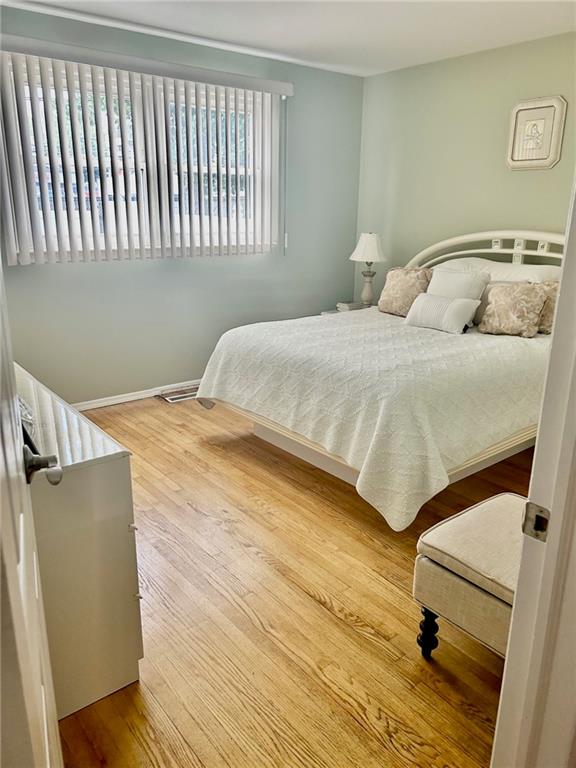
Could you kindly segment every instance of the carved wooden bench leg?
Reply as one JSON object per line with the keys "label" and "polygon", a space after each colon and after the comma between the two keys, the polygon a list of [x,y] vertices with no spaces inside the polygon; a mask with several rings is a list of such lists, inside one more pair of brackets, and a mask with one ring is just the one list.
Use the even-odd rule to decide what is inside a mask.
{"label": "carved wooden bench leg", "polygon": [[423,618],[419,625],[421,631],[417,638],[417,643],[421,649],[422,655],[426,660],[430,660],[433,650],[438,647],[439,642],[436,636],[439,628],[437,621],[438,616],[424,606],[421,610]]}

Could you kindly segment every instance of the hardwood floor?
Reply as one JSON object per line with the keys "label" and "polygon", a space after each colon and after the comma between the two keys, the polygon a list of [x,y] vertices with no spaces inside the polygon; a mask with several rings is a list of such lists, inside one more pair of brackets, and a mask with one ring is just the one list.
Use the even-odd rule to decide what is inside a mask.
{"label": "hardwood floor", "polygon": [[95,766],[178,768],[268,768],[272,767],[391,768],[398,766],[477,768],[488,765],[503,662],[463,633],[440,622],[440,645],[431,664],[424,661],[415,642],[420,615],[410,596],[416,540],[422,531],[440,519],[505,489],[526,494],[531,462],[530,450],[451,486],[428,503],[409,530],[396,534],[348,485],[254,438],[246,421],[220,407],[206,413],[194,400],[171,406],[156,398],[96,410],[87,415],[132,451],[145,650],[140,681],[61,721],[66,766],[80,768]]}

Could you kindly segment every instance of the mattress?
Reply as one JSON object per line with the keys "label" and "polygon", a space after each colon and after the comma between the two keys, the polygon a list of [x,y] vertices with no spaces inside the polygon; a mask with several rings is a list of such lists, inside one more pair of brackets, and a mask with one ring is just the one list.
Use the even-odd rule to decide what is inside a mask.
{"label": "mattress", "polygon": [[475,328],[460,336],[406,325],[403,319],[373,309],[249,325],[230,330],[221,337],[209,361],[197,397],[224,401],[270,420],[318,444],[359,471],[356,491],[379,511],[394,530],[403,530],[413,521],[422,505],[448,484],[448,471],[515,433],[537,423],[551,337],[540,335],[531,339],[480,334]]}

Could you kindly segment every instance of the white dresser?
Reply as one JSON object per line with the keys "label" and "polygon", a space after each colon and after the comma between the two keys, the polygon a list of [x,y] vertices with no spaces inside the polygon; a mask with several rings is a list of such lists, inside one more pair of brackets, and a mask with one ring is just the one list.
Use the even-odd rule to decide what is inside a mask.
{"label": "white dresser", "polygon": [[17,391],[34,412],[36,426],[33,439],[40,454],[57,454],[63,474],[59,485],[50,485],[43,471],[33,476],[31,486],[40,571],[58,716],[63,717],[137,680],[139,676],[138,662],[143,654],[129,452],[100,429],[16,364]]}

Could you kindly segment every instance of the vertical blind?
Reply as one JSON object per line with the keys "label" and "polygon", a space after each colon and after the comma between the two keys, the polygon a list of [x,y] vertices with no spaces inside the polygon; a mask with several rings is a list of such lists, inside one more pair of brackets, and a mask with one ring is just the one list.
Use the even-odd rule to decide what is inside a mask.
{"label": "vertical blind", "polygon": [[19,54],[3,53],[1,80],[2,130],[0,152],[3,245],[9,264],[18,264],[268,253],[281,243],[283,102],[279,94],[251,89],[214,85]]}

